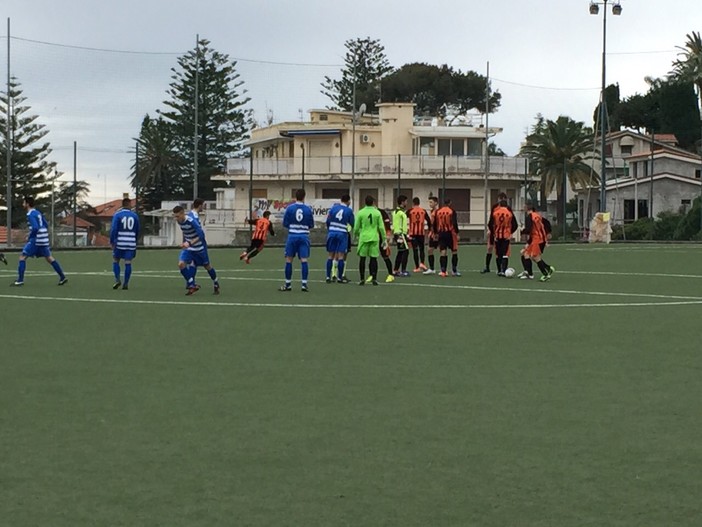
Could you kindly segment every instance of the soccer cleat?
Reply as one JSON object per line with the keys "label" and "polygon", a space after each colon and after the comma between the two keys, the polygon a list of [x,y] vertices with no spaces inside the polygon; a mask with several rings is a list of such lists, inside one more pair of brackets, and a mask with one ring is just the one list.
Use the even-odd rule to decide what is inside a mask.
{"label": "soccer cleat", "polygon": [[326,277],[325,281],[327,284],[332,283],[332,279],[330,277]]}
{"label": "soccer cleat", "polygon": [[504,273],[500,271],[500,272],[497,273],[497,276],[500,277],[506,277],[505,273]]}
{"label": "soccer cleat", "polygon": [[17,280],[9,285],[12,285],[10,286],[20,287],[24,285],[24,282],[22,281]]}
{"label": "soccer cleat", "polygon": [[125,284],[122,286],[122,290],[128,290],[128,284]]}
{"label": "soccer cleat", "polygon": [[186,295],[186,296],[190,296],[199,291],[200,287],[200,286],[196,284],[187,288]]}
{"label": "soccer cleat", "polygon": [[302,284],[301,289],[302,292],[309,292],[308,286],[306,284]]}
{"label": "soccer cleat", "polygon": [[539,279],[541,282],[545,282],[547,281],[551,278],[551,274],[546,274],[548,275],[544,275]]}
{"label": "soccer cleat", "polygon": [[248,258],[246,258],[245,261],[246,264],[250,264],[251,262],[252,261]]}
{"label": "soccer cleat", "polygon": [[556,270],[555,267],[551,266],[549,268],[549,275],[547,276],[551,277],[554,274]]}
{"label": "soccer cleat", "polygon": [[436,271],[433,269],[427,269],[422,273],[425,275],[429,275],[436,274]]}
{"label": "soccer cleat", "polygon": [[423,263],[420,263],[419,270],[420,268],[420,271],[424,272],[428,270],[427,266]]}
{"label": "soccer cleat", "polygon": [[219,295],[220,293],[220,285],[217,283],[215,283],[214,286],[213,294],[215,295]]}
{"label": "soccer cleat", "polygon": [[360,280],[358,285],[360,286],[364,286],[366,282],[365,278],[364,280]]}
{"label": "soccer cleat", "polygon": [[447,277],[447,273],[443,271],[442,270],[439,274],[440,277],[445,278]]}
{"label": "soccer cleat", "polygon": [[283,292],[288,292],[292,290],[292,288],[290,284],[285,284],[278,289],[278,291]]}
{"label": "soccer cleat", "polygon": [[338,284],[344,284],[349,283],[349,282],[348,278],[344,277],[340,277],[342,278],[338,278],[337,281]]}
{"label": "soccer cleat", "polygon": [[397,277],[402,276],[400,271],[398,270],[394,270],[393,273],[393,275]]}
{"label": "soccer cleat", "polygon": [[5,263],[3,264],[8,265],[8,263],[4,254],[5,253],[0,253],[0,262]]}
{"label": "soccer cleat", "polygon": [[239,256],[240,260],[244,260],[247,259],[247,252],[245,251]]}
{"label": "soccer cleat", "polygon": [[418,273],[422,272],[422,269],[418,267],[413,270],[414,273]]}
{"label": "soccer cleat", "polygon": [[519,275],[519,279],[522,280],[533,280],[535,276],[531,275],[530,275],[525,272],[524,272]]}
{"label": "soccer cleat", "polygon": [[518,276],[517,274],[517,278],[521,279],[527,276],[529,276],[528,275],[527,271],[522,271]]}
{"label": "soccer cleat", "polygon": [[395,281],[395,277],[392,275],[388,275],[385,281],[387,283],[391,283]]}
{"label": "soccer cleat", "polygon": [[372,280],[372,282],[371,282],[373,286],[378,286],[379,284],[377,280]]}
{"label": "soccer cleat", "polygon": [[489,268],[485,268],[480,271],[481,274],[486,274],[491,273],[490,269]]}
{"label": "soccer cleat", "polygon": [[455,277],[459,277],[462,276],[460,272],[461,271],[455,270],[457,271],[452,271],[451,275]]}
{"label": "soccer cleat", "polygon": [[410,273],[406,271],[402,271],[399,275],[399,276],[404,277],[410,277],[411,275]]}
{"label": "soccer cleat", "polygon": [[113,285],[112,288],[113,290],[117,290],[122,285],[120,281],[116,281]]}
{"label": "soccer cleat", "polygon": [[370,283],[372,280],[372,276],[368,276],[365,280],[366,283]]}
{"label": "soccer cleat", "polygon": [[58,286],[62,286],[66,284],[68,281],[69,280],[65,277],[61,279],[60,279],[58,283]]}

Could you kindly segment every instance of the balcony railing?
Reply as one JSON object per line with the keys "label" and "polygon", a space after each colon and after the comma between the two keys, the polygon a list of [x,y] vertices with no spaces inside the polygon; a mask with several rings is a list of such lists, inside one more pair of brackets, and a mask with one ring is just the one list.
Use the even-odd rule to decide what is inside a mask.
{"label": "balcony railing", "polygon": [[[402,174],[429,175],[443,175],[445,166],[446,174],[481,174],[485,172],[485,158],[475,156],[411,156],[355,156],[355,170],[356,175],[372,174],[376,175],[401,173]],[[330,156],[328,157],[305,157],[304,173],[308,175],[351,175],[353,160],[351,156]],[[302,157],[294,158],[258,158],[253,160],[253,176],[299,176],[302,172]],[[496,175],[525,177],[527,165],[527,159],[520,157],[490,156],[490,175]],[[249,175],[251,160],[246,157],[227,160],[227,176]]]}

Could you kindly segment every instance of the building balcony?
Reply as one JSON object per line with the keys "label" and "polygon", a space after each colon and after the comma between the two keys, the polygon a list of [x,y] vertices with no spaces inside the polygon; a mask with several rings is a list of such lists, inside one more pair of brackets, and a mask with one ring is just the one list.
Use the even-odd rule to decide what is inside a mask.
{"label": "building balcony", "polygon": [[[305,157],[304,162],[304,174],[308,180],[337,178],[347,180],[354,172],[356,177],[362,179],[366,176],[376,179],[396,178],[399,172],[404,178],[439,178],[444,176],[477,179],[483,178],[485,173],[485,158],[480,156],[407,156],[354,156]],[[228,159],[226,174],[215,179],[236,181],[247,180],[251,174],[258,179],[300,179],[303,172],[303,157],[294,158],[257,158],[252,160],[248,158]],[[524,179],[527,172],[527,160],[522,157],[490,156],[489,178],[512,179]]]}

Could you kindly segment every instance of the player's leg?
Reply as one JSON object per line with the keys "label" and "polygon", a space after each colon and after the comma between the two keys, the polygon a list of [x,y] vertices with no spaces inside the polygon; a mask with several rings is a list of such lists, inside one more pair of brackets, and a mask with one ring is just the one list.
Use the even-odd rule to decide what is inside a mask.
{"label": "player's leg", "polygon": [[457,233],[452,232],[451,235],[452,267],[452,276],[458,277],[462,275],[458,270],[458,237]]}
{"label": "player's leg", "polygon": [[124,278],[124,282],[122,286],[123,291],[128,289],[132,273],[132,258],[135,256],[131,256],[130,258],[125,259],[124,264],[125,262]]}
{"label": "player's leg", "polygon": [[368,252],[367,254],[370,259],[369,268],[371,280],[372,285],[378,285],[377,277],[378,271],[378,258],[380,255],[382,248],[371,242],[368,247]]}
{"label": "player's leg", "polygon": [[438,241],[430,236],[429,241],[428,257],[428,261],[429,267],[423,274],[435,274],[435,257],[434,253],[438,246]]}
{"label": "player's leg", "polygon": [[7,267],[8,263],[7,260],[4,254],[5,253],[0,253],[0,262],[6,265]]}
{"label": "player's leg", "polygon": [[397,253],[395,258],[393,274],[396,276],[400,276],[401,272],[401,267],[402,263],[403,253],[400,243],[400,238],[399,234],[394,236],[394,241],[396,248]]}
{"label": "player's leg", "polygon": [[425,262],[425,236],[417,236],[416,241],[418,246],[419,256],[419,267],[420,271],[426,271],[427,269]]}
{"label": "player's leg", "polygon": [[493,255],[495,249],[494,245],[495,241],[492,234],[488,234],[487,251],[485,259],[485,268],[480,272],[484,274],[486,273],[490,273],[490,266]]}
{"label": "player's leg", "polygon": [[520,251],[520,255],[522,264],[524,271],[518,275],[518,278],[523,279],[533,279],[533,271],[532,260],[527,255],[527,249],[526,247]]}
{"label": "player's leg", "polygon": [[18,264],[17,279],[12,285],[17,286],[22,286],[24,283],[24,277],[26,269],[26,260],[30,256],[24,252],[28,250],[26,246],[19,258]]}
{"label": "player's leg", "polygon": [[121,270],[120,266],[121,258],[121,251],[118,249],[113,249],[113,260],[112,267],[114,278],[114,282],[112,288],[115,290],[119,288],[122,285],[121,280]]}
{"label": "player's leg", "polygon": [[409,276],[407,269],[409,258],[409,243],[406,236],[404,235],[401,236],[403,249],[402,253],[403,253],[401,265],[401,270],[402,276]]}
{"label": "player's leg", "polygon": [[345,277],[345,266],[347,254],[346,252],[339,252],[334,255],[334,258],[337,264],[336,274],[332,276],[334,277],[338,283],[345,283],[349,281]]}
{"label": "player's leg", "polygon": [[335,256],[337,249],[336,238],[332,232],[327,234],[326,244],[326,248],[328,255],[326,263],[326,282],[331,284],[332,280],[333,269],[336,263],[335,260]]}
{"label": "player's leg", "polygon": [[46,260],[52,267],[57,274],[59,278],[58,286],[65,285],[68,281],[59,263],[52,255],[49,247],[41,247],[38,254],[44,256]]}
{"label": "player's leg", "polygon": [[308,259],[310,256],[310,240],[306,238],[303,238],[300,243],[298,252],[301,263],[301,287],[303,292],[308,292],[308,282],[309,268]]}
{"label": "player's leg", "polygon": [[419,250],[418,240],[417,237],[413,237],[411,242],[414,264],[415,264],[414,268],[414,272],[416,273],[421,271],[420,267]]}
{"label": "player's leg", "polygon": [[209,261],[207,255],[204,255],[205,260],[202,265],[205,268],[213,283],[213,294],[218,295],[220,292],[220,286],[217,275],[216,271]]}

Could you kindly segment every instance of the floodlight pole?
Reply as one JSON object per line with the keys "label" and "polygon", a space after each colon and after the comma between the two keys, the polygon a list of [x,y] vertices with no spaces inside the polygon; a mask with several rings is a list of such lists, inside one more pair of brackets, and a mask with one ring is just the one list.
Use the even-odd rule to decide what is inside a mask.
{"label": "floodlight pole", "polygon": [[7,100],[6,112],[7,110],[6,129],[6,174],[7,178],[6,195],[6,200],[7,240],[6,244],[8,247],[12,246],[12,189],[11,166],[12,156],[11,152],[12,148],[11,141],[11,99],[10,52],[10,19],[8,16],[7,23],[7,90],[6,94]]}
{"label": "floodlight pole", "polygon": [[355,161],[356,139],[356,53],[354,52],[353,76],[352,97],[352,144],[351,153],[352,157],[351,162],[351,171],[350,194],[352,208],[355,204]]}
{"label": "floodlight pole", "polygon": [[194,107],[194,125],[193,148],[193,201],[198,197],[198,137],[199,91],[199,60],[200,56],[199,49],[199,33],[196,37],[195,73]]}

